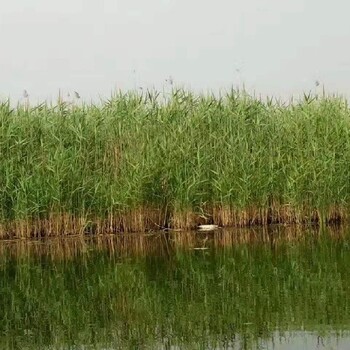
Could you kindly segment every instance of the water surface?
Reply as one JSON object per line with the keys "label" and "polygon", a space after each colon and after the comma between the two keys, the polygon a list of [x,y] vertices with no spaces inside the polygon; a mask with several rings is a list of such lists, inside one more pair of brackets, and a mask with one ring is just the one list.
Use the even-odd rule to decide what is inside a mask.
{"label": "water surface", "polygon": [[149,235],[112,236],[86,239],[76,238],[30,242],[0,242],[0,349],[249,349],[350,349],[350,236],[345,229],[321,231],[316,229],[275,228],[271,231],[254,231],[242,230],[195,234],[178,232]]}

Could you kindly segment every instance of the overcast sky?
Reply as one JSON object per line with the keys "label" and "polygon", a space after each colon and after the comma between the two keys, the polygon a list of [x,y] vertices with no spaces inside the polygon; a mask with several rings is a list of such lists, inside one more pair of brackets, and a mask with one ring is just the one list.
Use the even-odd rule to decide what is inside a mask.
{"label": "overcast sky", "polygon": [[56,98],[60,89],[65,93],[76,90],[87,100],[100,96],[109,97],[113,90],[151,87],[162,88],[167,78],[172,77],[175,84],[198,90],[216,90],[245,85],[249,91],[283,97],[315,89],[316,80],[325,85],[327,91],[336,92],[350,96],[350,2],[345,0],[148,0],[18,0],[2,2],[0,8],[0,97],[10,97],[15,100],[20,100],[24,89],[28,90],[31,100]]}

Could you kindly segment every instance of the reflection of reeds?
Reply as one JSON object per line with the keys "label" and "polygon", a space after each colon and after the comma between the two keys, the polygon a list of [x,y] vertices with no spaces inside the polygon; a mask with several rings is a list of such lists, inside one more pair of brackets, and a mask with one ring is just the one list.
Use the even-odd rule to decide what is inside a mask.
{"label": "reflection of reeds", "polygon": [[71,236],[65,238],[59,237],[46,238],[38,240],[3,240],[0,244],[0,256],[8,253],[14,256],[46,256],[55,259],[63,260],[79,256],[88,256],[91,252],[100,251],[110,252],[109,254],[121,257],[152,255],[161,255],[168,254],[171,248],[171,240],[168,240],[167,233],[160,232],[152,234],[144,234],[140,235],[126,234],[117,235]]}
{"label": "reflection of reeds", "polygon": [[[142,348],[156,349],[179,348],[183,349],[206,348],[254,348],[253,343],[269,338],[277,341],[273,344],[279,344],[277,332],[299,330],[325,333],[331,331],[348,329],[350,303],[348,237],[347,229],[340,226],[331,231],[323,231],[319,227],[307,228],[273,225],[251,230],[243,228],[210,232],[167,232],[144,235],[135,234],[67,237],[52,237],[41,240],[15,240],[0,243],[0,296],[2,311],[0,315],[0,349],[59,349],[84,347],[97,349]],[[243,346],[236,341],[242,337],[246,340]],[[197,251],[191,248],[204,247],[208,249]]]}
{"label": "reflection of reeds", "polygon": [[348,178],[348,165],[350,161],[350,132],[349,109],[346,101],[336,98],[306,96],[302,102],[289,105],[262,101],[234,91],[220,98],[195,94],[174,89],[172,97],[162,102],[157,94],[118,94],[99,107],[91,105],[72,105],[60,100],[56,107],[45,104],[12,109],[9,102],[0,104],[0,238],[18,238],[128,232],[154,231],[162,228],[193,229],[202,224],[214,224],[225,227],[232,226],[238,227],[277,224],[337,223],[349,221],[350,185]]}

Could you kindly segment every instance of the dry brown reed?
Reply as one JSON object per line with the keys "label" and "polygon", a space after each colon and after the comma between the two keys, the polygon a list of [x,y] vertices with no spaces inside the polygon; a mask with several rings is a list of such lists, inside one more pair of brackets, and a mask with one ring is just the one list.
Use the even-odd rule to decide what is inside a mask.
{"label": "dry brown reed", "polygon": [[260,208],[252,206],[245,210],[240,210],[227,206],[218,206],[207,210],[207,216],[203,217],[202,213],[196,213],[190,209],[186,211],[176,211],[167,217],[163,208],[149,208],[143,207],[115,214],[109,213],[104,220],[97,216],[90,218],[65,213],[61,214],[51,214],[47,219],[24,219],[0,224],[0,239],[33,238],[38,238],[55,236],[86,235],[92,234],[96,235],[139,232],[153,232],[165,229],[182,230],[195,230],[200,224],[214,223],[220,227],[248,227],[265,226],[275,224],[291,225],[298,224],[302,225],[309,224],[338,224],[350,221],[348,209],[337,206],[332,206],[326,210],[322,211],[315,209],[311,210],[307,207],[301,208],[294,208],[289,205],[275,205],[268,208]]}

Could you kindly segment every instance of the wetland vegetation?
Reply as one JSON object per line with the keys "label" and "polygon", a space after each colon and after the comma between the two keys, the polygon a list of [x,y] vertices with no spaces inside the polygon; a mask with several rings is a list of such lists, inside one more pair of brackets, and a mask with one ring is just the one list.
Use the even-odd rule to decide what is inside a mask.
{"label": "wetland vegetation", "polygon": [[350,201],[349,165],[350,161],[350,110],[346,100],[336,97],[316,97],[306,96],[299,102],[285,104],[270,100],[263,101],[241,92],[232,91],[222,96],[200,95],[175,89],[170,97],[164,98],[151,92],[119,94],[99,105],[71,105],[62,101],[55,106],[44,104],[32,108],[28,105],[12,108],[9,102],[3,102],[0,106],[0,238],[33,237],[74,234],[91,234],[157,230],[162,228],[191,229],[199,224],[212,223],[222,226],[248,226],[278,223],[323,223],[348,221]]}
{"label": "wetland vegetation", "polygon": [[[350,235],[347,229],[339,228],[334,231],[313,229],[295,231],[289,228],[277,227],[271,229],[221,231],[196,235],[184,232],[172,232],[150,235],[115,235],[86,238],[51,238],[44,241],[12,241],[0,243],[0,347],[5,350],[20,349],[65,349],[69,350],[96,349],[297,349],[332,349],[348,349],[350,342],[350,269]],[[205,250],[192,249],[205,244]]]}

